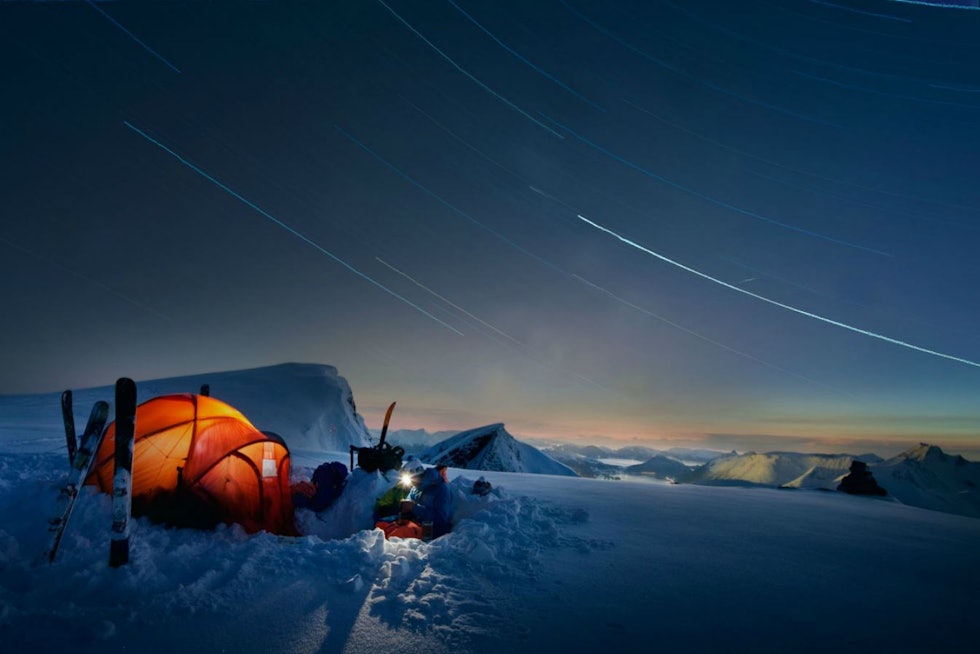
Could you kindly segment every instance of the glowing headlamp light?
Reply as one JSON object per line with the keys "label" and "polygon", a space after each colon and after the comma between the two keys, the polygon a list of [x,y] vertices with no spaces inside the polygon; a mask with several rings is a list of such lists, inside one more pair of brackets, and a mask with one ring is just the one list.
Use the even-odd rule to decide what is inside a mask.
{"label": "glowing headlamp light", "polygon": [[412,479],[412,475],[408,473],[404,473],[401,475],[400,482],[404,487],[409,487],[413,485]]}

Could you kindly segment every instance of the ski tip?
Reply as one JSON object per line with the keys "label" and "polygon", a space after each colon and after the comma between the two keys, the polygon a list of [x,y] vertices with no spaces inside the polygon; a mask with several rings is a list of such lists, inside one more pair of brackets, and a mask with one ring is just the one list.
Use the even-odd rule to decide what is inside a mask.
{"label": "ski tip", "polygon": [[131,397],[135,398],[137,392],[136,383],[131,378],[123,377],[117,380],[115,388],[116,399],[118,403],[122,397]]}

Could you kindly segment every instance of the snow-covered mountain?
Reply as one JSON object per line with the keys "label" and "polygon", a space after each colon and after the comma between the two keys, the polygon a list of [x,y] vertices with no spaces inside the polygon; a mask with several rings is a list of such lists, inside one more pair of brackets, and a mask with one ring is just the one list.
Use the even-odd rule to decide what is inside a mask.
{"label": "snow-covered mountain", "polygon": [[968,461],[962,457],[945,455],[939,447],[922,444],[887,461],[873,454],[855,456],[844,454],[808,454],[785,452],[735,454],[717,459],[695,470],[681,482],[704,485],[756,486],[835,490],[848,471],[853,460],[864,461],[879,485],[885,488],[891,498],[908,505],[976,517],[980,517],[980,464]]}
{"label": "snow-covered mountain", "polygon": [[[584,477],[604,479],[620,479],[623,474],[623,467],[633,462],[644,460],[620,456],[614,448],[568,443],[555,443],[551,442],[541,446],[541,451],[554,460],[570,468],[578,475]],[[653,456],[657,451],[648,449],[648,456]]]}
{"label": "snow-covered mountain", "polygon": [[734,452],[726,452],[702,448],[694,448],[672,447],[660,453],[667,457],[688,465],[697,465],[704,464],[722,457],[736,453]]}
{"label": "snow-covered mountain", "polygon": [[532,446],[522,443],[509,434],[501,423],[497,423],[462,432],[420,453],[419,458],[424,462],[471,470],[498,471],[573,476],[577,475],[571,468],[556,461]]}
{"label": "snow-covered mountain", "polygon": [[925,444],[920,445],[887,460],[870,467],[877,482],[887,490],[889,494],[905,504],[941,511],[976,517],[980,517],[980,463],[968,461],[961,456],[946,455],[939,447]]}
{"label": "snow-covered mountain", "polygon": [[591,478],[606,479],[621,479],[623,472],[623,466],[604,462],[599,459],[554,447],[549,447],[544,453],[555,460],[573,470],[578,476]]}
{"label": "snow-covered mountain", "polygon": [[[726,455],[725,452],[705,449],[673,447],[667,450],[659,450],[642,446],[629,446],[618,448],[563,443],[547,445],[541,449],[544,453],[574,470],[580,476],[607,479],[620,479],[623,475],[638,474],[658,479],[686,477],[691,468]],[[683,468],[664,462],[651,464],[651,469],[629,471],[630,466],[641,465],[657,457],[662,457],[683,465]],[[652,467],[659,467],[659,472]]]}
{"label": "snow-covered mountain", "polygon": [[835,480],[847,474],[854,457],[850,455],[806,454],[787,452],[755,453],[751,452],[741,455],[735,454],[718,458],[696,469],[682,481],[705,485],[722,485],[812,488],[836,488]]}
{"label": "snow-covered mountain", "polygon": [[835,489],[839,479],[848,473],[851,462],[856,459],[872,464],[882,459],[873,454],[857,456],[846,454],[814,454],[791,452],[778,452],[760,453],[750,452],[743,454],[732,453],[715,459],[693,470],[684,482],[707,485],[758,486],[794,488],[810,488]]}
{"label": "snow-covered mountain", "polygon": [[647,476],[662,480],[681,481],[690,474],[691,468],[678,461],[663,455],[656,455],[643,463],[626,467],[624,470],[627,474]]}
{"label": "snow-covered mountain", "polygon": [[[139,403],[159,395],[192,392],[197,394],[206,383],[210,388],[210,394],[239,410],[260,430],[274,432],[283,437],[293,451],[347,451],[350,445],[366,446],[370,439],[364,420],[357,412],[351,387],[332,365],[288,363],[274,366],[153,380],[136,380]],[[43,447],[50,435],[54,434],[54,445],[63,444],[60,393],[0,397],[0,431],[10,429],[22,434],[25,448]],[[105,400],[112,404],[114,393],[112,385],[73,391],[76,422],[83,422],[95,400]]]}

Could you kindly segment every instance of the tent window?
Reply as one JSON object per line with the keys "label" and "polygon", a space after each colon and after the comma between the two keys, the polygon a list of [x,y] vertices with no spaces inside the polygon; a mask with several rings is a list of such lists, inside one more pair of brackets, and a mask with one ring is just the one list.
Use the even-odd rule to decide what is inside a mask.
{"label": "tent window", "polygon": [[275,448],[273,443],[265,443],[263,446],[262,473],[263,477],[277,477],[278,473],[275,456]]}

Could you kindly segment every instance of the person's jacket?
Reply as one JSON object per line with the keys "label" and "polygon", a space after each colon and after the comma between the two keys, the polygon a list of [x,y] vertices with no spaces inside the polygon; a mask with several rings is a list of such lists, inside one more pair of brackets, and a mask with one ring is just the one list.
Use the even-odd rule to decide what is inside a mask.
{"label": "person's jacket", "polygon": [[424,472],[416,490],[411,493],[410,498],[415,500],[416,504],[414,514],[419,523],[431,521],[433,525],[433,537],[437,537],[449,532],[451,528],[452,498],[449,486],[436,468],[428,468]]}

